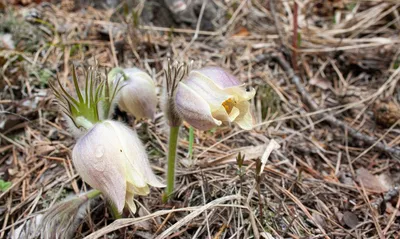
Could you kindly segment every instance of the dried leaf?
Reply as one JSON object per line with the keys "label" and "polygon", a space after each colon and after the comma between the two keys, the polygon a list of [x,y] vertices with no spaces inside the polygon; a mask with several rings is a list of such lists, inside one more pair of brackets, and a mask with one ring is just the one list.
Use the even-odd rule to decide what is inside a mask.
{"label": "dried leaf", "polygon": [[48,155],[48,154],[56,149],[56,147],[51,145],[37,145],[35,148],[35,155],[39,155],[41,156]]}
{"label": "dried leaf", "polygon": [[357,179],[358,183],[363,184],[363,185],[367,190],[376,192],[377,193],[381,193],[385,192],[390,189],[385,185],[382,184],[378,177],[375,176],[370,173],[367,169],[363,168],[360,168],[356,170]]}
{"label": "dried leaf", "polygon": [[261,170],[257,173],[261,174],[261,173],[264,169],[265,166],[272,151],[280,148],[280,145],[273,139],[271,139],[261,159],[262,164],[261,166]]}
{"label": "dried leaf", "polygon": [[312,85],[316,86],[324,90],[326,90],[330,88],[331,86],[331,82],[325,78],[318,77],[314,77],[310,79],[309,84]]}
{"label": "dried leaf", "polygon": [[396,217],[400,217],[400,210],[397,210],[390,202],[386,202],[386,213],[391,214],[395,213],[394,212],[396,213]]}
{"label": "dried leaf", "polygon": [[250,33],[245,27],[241,27],[238,32],[233,35],[235,37],[245,37],[250,35]]}
{"label": "dried leaf", "polygon": [[322,217],[320,213],[314,212],[313,211],[312,216],[314,220],[314,221],[320,225],[325,228],[326,226],[326,222],[324,218]]}
{"label": "dried leaf", "polygon": [[352,229],[353,228],[354,228],[359,224],[359,220],[357,216],[353,213],[349,211],[345,211],[347,212],[344,212],[342,220],[343,224]]}

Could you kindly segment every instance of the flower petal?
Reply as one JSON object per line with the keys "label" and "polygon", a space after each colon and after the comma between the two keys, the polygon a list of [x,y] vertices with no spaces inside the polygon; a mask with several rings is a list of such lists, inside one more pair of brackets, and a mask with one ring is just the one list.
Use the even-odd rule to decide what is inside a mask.
{"label": "flower petal", "polygon": [[192,71],[184,82],[189,88],[195,92],[210,105],[211,111],[217,110],[221,106],[223,102],[232,97],[232,95],[226,92],[219,86],[214,82],[214,80],[207,77],[198,71]]}
{"label": "flower petal", "polygon": [[132,185],[128,184],[128,189],[129,187],[128,191],[134,193],[132,194],[144,195],[148,195],[150,192],[149,186],[147,185],[143,187],[136,187]]}
{"label": "flower petal", "polygon": [[100,190],[115,204],[119,212],[122,212],[125,203],[126,187],[126,182],[124,176],[124,170],[125,172],[123,161],[125,156],[120,154],[119,150],[120,146],[116,134],[102,123],[98,123],[90,131],[78,140],[73,150],[72,155],[73,162],[77,172],[81,175],[82,179],[94,188]]}
{"label": "flower petal", "polygon": [[240,115],[240,111],[237,107],[233,107],[230,113],[229,114],[229,118],[231,122],[235,121],[238,116]]}
{"label": "flower petal", "polygon": [[155,85],[153,81],[148,74],[139,70],[129,69],[124,71],[129,78],[121,89],[119,103],[120,107],[125,111],[133,115],[137,118],[148,118],[153,119],[157,104],[157,97],[156,92]]}
{"label": "flower petal", "polygon": [[136,211],[136,206],[134,200],[134,193],[130,192],[127,192],[125,201],[128,206],[129,210],[133,213],[137,212]]}
{"label": "flower petal", "polygon": [[240,85],[242,86],[237,86],[231,87],[224,89],[226,92],[230,94],[235,96],[235,100],[239,102],[242,101],[246,101],[252,99],[255,95],[256,92],[254,88],[245,88],[244,85]]}
{"label": "flower petal", "polygon": [[146,184],[146,187],[142,188],[136,188],[133,186],[128,184],[128,188],[126,196],[126,203],[128,206],[129,210],[133,213],[135,213],[137,208],[136,207],[134,200],[134,196],[135,194],[142,195],[148,195],[149,193],[149,188]]}
{"label": "flower petal", "polygon": [[135,131],[130,128],[119,122],[113,121],[107,121],[114,130],[118,136],[121,147],[122,152],[125,156],[126,162],[126,175],[127,179],[132,182],[135,187],[142,188],[149,184],[155,187],[165,187],[165,185],[158,180],[156,176],[152,170],[144,147],[142,143],[138,137]]}
{"label": "flower petal", "polygon": [[223,89],[234,86],[237,86],[241,84],[236,78],[227,71],[222,68],[213,66],[209,66],[196,70],[200,73],[210,79],[221,88]]}
{"label": "flower petal", "polygon": [[211,114],[211,109],[209,105],[199,94],[182,82],[180,82],[177,89],[176,98],[176,102],[177,110],[184,120],[186,120],[189,124],[198,129],[204,130],[208,130],[216,126],[221,125],[222,122],[213,118]]}
{"label": "flower petal", "polygon": [[240,113],[236,118],[234,122],[238,124],[241,128],[247,130],[251,130],[253,127],[253,117],[250,110],[250,104],[248,101],[245,101],[238,103],[236,106],[238,109]]}
{"label": "flower petal", "polygon": [[229,116],[225,108],[221,105],[220,107],[212,112],[212,116],[213,118],[222,122],[230,122]]}

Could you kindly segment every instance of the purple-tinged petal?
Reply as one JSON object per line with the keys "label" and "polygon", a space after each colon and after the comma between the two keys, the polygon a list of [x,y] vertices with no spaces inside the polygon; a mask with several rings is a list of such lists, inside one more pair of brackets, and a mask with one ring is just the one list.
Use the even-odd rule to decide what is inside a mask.
{"label": "purple-tinged petal", "polygon": [[235,86],[241,85],[242,83],[238,81],[236,77],[235,77],[227,71],[220,67],[213,66],[210,66],[195,70],[207,77],[213,81],[222,89],[230,87]]}
{"label": "purple-tinged petal", "polygon": [[124,83],[124,85],[121,89],[119,95],[119,104],[122,109],[133,115],[137,118],[149,118],[153,120],[157,104],[157,100],[156,87],[154,82],[148,74],[144,72],[137,68],[131,68],[129,69],[125,69],[124,72],[128,78]]}
{"label": "purple-tinged petal", "polygon": [[124,175],[124,170],[123,157],[119,151],[118,139],[113,131],[109,130],[104,124],[100,123],[94,126],[90,131],[78,140],[73,150],[72,155],[73,162],[77,172],[81,175],[82,179],[94,188],[103,192],[107,198],[109,198],[121,213],[125,203],[126,187],[126,183]]}
{"label": "purple-tinged petal", "polygon": [[203,130],[208,130],[212,128],[221,124],[221,121],[214,119],[211,113],[210,105],[201,97],[193,90],[186,85],[184,83],[180,82],[177,89],[176,98],[176,104],[177,110],[184,120],[186,120],[189,124],[198,129]]}

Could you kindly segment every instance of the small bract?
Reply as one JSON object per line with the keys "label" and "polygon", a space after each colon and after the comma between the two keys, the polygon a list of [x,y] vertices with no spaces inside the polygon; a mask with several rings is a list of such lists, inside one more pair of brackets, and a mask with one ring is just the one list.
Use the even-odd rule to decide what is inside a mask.
{"label": "small bract", "polygon": [[219,67],[206,67],[201,69],[191,71],[188,77],[179,84],[175,99],[177,110],[184,120],[194,127],[201,130],[208,130],[216,126],[220,126],[221,124],[234,122],[242,128],[247,130],[253,128],[253,118],[251,113],[249,100],[254,97],[256,91],[252,88],[246,88],[232,75],[225,70]]}
{"label": "small bract", "polygon": [[100,190],[115,206],[121,213],[126,203],[132,212],[136,212],[136,207],[133,200],[134,194],[143,195],[149,194],[149,185],[156,187],[164,187],[164,185],[157,179],[150,166],[145,149],[135,132],[130,128],[119,122],[108,120],[97,124],[83,136],[78,140],[73,150],[72,156],[73,162],[77,171],[85,182],[94,188]]}

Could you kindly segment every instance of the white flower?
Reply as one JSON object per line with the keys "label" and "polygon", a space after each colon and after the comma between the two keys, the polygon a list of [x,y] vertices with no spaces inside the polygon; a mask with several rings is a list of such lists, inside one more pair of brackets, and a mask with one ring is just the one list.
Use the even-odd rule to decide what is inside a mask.
{"label": "white flower", "polygon": [[141,70],[137,68],[130,68],[123,70],[128,79],[125,80],[121,89],[119,93],[119,99],[118,103],[121,109],[131,114],[137,118],[149,118],[153,120],[157,104],[157,100],[156,87],[154,82],[148,74]]}
{"label": "white flower", "polygon": [[126,202],[131,211],[135,213],[136,209],[133,199],[134,194],[143,195],[149,194],[149,185],[156,187],[164,187],[164,185],[157,179],[150,166],[144,147],[135,132],[123,124],[115,121],[108,120],[97,124],[78,140],[73,150],[72,157],[75,167],[82,179],[94,188],[100,190],[117,208],[120,213],[123,209]]}
{"label": "white flower", "polygon": [[222,68],[216,67],[206,67],[198,70],[191,71],[187,79],[179,83],[178,89],[176,95],[176,108],[182,118],[194,127],[203,130],[208,130],[223,123],[229,123],[234,122],[244,129],[251,129],[253,126],[253,118],[251,113],[249,100],[255,96],[255,89],[247,89],[233,76]]}

